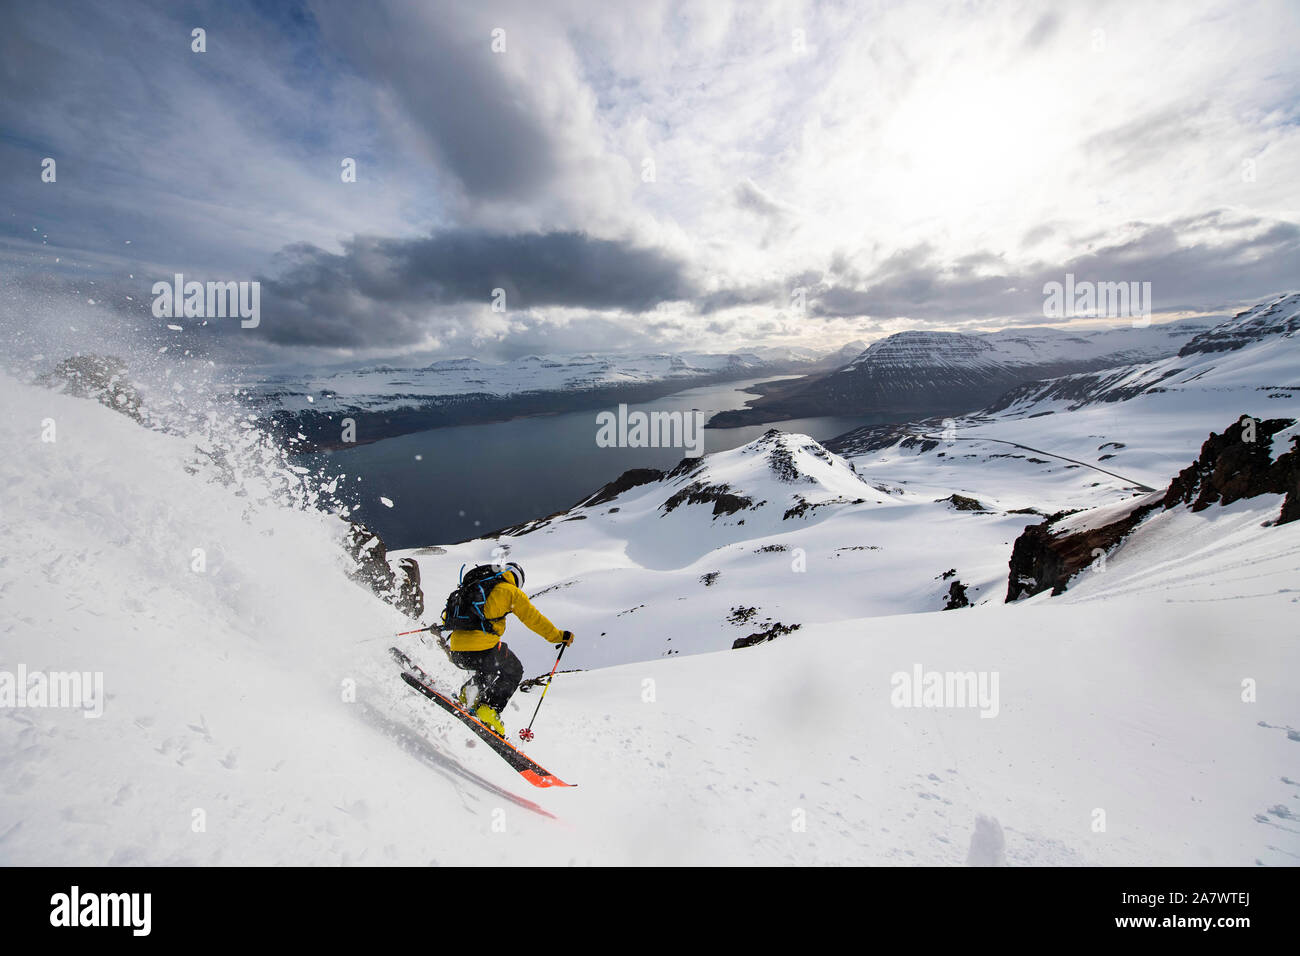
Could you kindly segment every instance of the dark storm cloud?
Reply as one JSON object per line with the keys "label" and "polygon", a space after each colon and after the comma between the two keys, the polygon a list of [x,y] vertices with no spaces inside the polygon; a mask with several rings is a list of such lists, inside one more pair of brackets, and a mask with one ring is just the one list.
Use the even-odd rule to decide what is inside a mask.
{"label": "dark storm cloud", "polygon": [[308,245],[290,246],[281,256],[283,268],[276,277],[263,280],[263,335],[276,343],[345,347],[375,347],[418,342],[441,324],[463,323],[437,307],[491,304],[494,289],[503,289],[508,311],[553,306],[615,311],[645,311],[662,303],[690,299],[696,292],[683,261],[662,250],[570,232],[500,235],[471,231],[453,231],[413,240],[357,237],[339,255]]}
{"label": "dark storm cloud", "polygon": [[[491,31],[501,24],[486,13],[478,16],[471,5],[359,4],[325,1],[314,6],[324,36],[362,72],[388,91],[420,140],[446,172],[454,176],[470,197],[492,200],[532,198],[542,191],[557,175],[564,161],[562,134],[549,120],[534,91],[503,68],[501,59],[490,50]],[[511,41],[520,46],[536,37],[513,27],[505,33],[507,52]]]}

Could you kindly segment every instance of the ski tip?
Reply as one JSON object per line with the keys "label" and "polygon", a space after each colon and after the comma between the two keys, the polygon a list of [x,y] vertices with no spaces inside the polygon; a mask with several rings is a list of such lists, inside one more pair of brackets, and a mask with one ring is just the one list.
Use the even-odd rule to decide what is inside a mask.
{"label": "ski tip", "polygon": [[533,785],[540,788],[559,787],[576,787],[576,784],[569,784],[550,774],[542,774],[530,769],[520,770],[520,774]]}

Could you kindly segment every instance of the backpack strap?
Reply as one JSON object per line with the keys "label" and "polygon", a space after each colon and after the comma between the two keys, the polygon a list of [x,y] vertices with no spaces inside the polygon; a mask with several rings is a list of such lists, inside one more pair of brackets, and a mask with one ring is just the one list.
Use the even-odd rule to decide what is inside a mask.
{"label": "backpack strap", "polygon": [[479,589],[482,600],[478,602],[471,601],[479,616],[484,622],[489,624],[504,620],[507,615],[503,615],[493,618],[489,618],[483,608],[495,587],[495,583],[491,588],[486,588],[487,584],[495,579],[503,580],[501,571],[497,571],[494,575],[475,583]]}

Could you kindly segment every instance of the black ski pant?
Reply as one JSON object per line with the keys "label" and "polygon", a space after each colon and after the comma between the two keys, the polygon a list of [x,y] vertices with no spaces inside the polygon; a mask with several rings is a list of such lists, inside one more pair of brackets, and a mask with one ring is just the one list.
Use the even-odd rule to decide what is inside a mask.
{"label": "black ski pant", "polygon": [[523,676],[523,665],[503,641],[493,648],[480,651],[450,651],[449,655],[452,662],[457,667],[474,673],[476,683],[480,689],[479,703],[488,705],[499,713],[503,711],[506,704],[519,686]]}

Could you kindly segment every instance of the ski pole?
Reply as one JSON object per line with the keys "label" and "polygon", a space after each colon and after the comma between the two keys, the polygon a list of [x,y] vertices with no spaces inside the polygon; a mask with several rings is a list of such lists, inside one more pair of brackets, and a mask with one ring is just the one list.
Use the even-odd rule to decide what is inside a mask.
{"label": "ski pole", "polygon": [[542,694],[528,727],[519,732],[520,739],[526,741],[533,739],[534,735],[531,729],[532,725],[543,702],[559,663],[568,644],[562,644],[554,665]]}
{"label": "ski pole", "polygon": [[[432,624],[418,629],[399,632],[393,635],[395,637],[406,636],[428,632],[440,631],[444,629],[442,625],[436,624]],[[365,643],[375,639],[369,638],[365,638],[357,643]]]}

